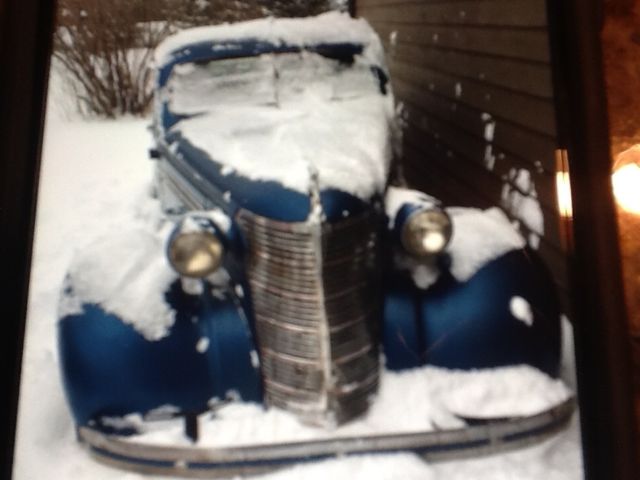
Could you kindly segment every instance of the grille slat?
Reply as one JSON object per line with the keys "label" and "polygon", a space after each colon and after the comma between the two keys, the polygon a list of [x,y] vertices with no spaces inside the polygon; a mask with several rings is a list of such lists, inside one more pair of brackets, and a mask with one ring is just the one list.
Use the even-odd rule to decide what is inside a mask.
{"label": "grille slat", "polygon": [[315,332],[311,333],[307,332],[295,332],[278,326],[272,323],[257,320],[257,330],[261,343],[269,346],[269,348],[276,352],[288,355],[311,359],[317,359],[320,355],[319,347]]}
{"label": "grille slat", "polygon": [[314,258],[314,254],[313,250],[293,244],[287,245],[287,242],[279,242],[275,244],[269,244],[265,242],[260,242],[258,237],[251,242],[256,246],[258,246],[262,255],[273,257],[285,256],[285,258],[290,258],[295,259],[301,262],[313,262]]}
{"label": "grille slat", "polygon": [[272,355],[265,355],[262,365],[264,374],[279,384],[314,392],[320,392],[323,385],[323,374],[318,365],[313,366],[309,366],[295,362],[288,361],[279,357]]}
{"label": "grille slat", "polygon": [[[296,312],[291,306],[285,306],[281,304],[277,307],[273,307],[266,304],[266,302],[261,305],[261,314],[256,314],[256,318],[266,320],[274,318],[278,318],[281,323],[285,324],[284,328],[289,324],[312,328],[317,332],[319,322],[323,320],[317,311],[309,312],[303,316],[302,313]],[[254,295],[254,301],[256,298]]]}
{"label": "grille slat", "polygon": [[241,210],[237,218],[247,245],[246,265],[252,300],[267,403],[296,412],[302,419],[313,423],[342,422],[366,411],[370,396],[377,390],[379,362],[376,336],[381,308],[377,303],[380,281],[377,238],[380,219],[371,213],[345,219],[335,224],[319,224],[312,222],[291,223],[275,221]]}
{"label": "grille slat", "polygon": [[300,288],[295,291],[286,288],[281,285],[280,278],[273,278],[277,281],[263,280],[257,278],[250,279],[250,284],[253,290],[257,290],[271,294],[281,298],[281,299],[291,301],[292,303],[301,302],[309,304],[311,303],[315,306],[321,299],[321,294],[315,289],[312,291],[305,291]]}
{"label": "grille slat", "polygon": [[282,285],[291,286],[291,289],[295,289],[299,288],[304,290],[309,289],[313,291],[316,289],[317,279],[315,279],[306,274],[300,273],[293,273],[289,275],[285,268],[279,267],[274,267],[272,263],[270,266],[263,263],[251,265],[251,268],[254,273],[254,278],[260,280],[263,284],[276,277]]}

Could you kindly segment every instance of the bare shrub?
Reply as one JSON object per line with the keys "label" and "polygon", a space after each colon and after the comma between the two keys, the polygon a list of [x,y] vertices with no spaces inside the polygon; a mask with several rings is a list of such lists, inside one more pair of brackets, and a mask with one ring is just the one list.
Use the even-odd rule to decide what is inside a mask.
{"label": "bare shrub", "polygon": [[149,106],[151,74],[147,66],[151,57],[153,49],[160,39],[168,33],[169,25],[145,20],[142,2],[126,0],[111,0],[107,2],[96,0],[60,0],[58,26],[54,34],[54,55],[70,73],[74,80],[74,87],[81,111],[111,118],[126,113],[143,114]]}
{"label": "bare shrub", "polygon": [[268,16],[281,17],[300,17],[316,15],[328,10],[341,8],[344,1],[338,0],[239,0],[234,1],[222,0],[169,0],[173,6],[167,10],[173,11],[175,19],[192,25],[201,25],[240,21]]}
{"label": "bare shrub", "polygon": [[150,66],[153,51],[160,41],[169,34],[186,27],[244,20],[267,16],[301,16],[314,15],[335,7],[335,0],[247,0],[242,1],[208,0],[59,0],[58,23],[54,36],[54,55],[70,74],[72,78],[80,112],[111,118],[125,114],[141,115],[146,113],[151,102],[152,92],[152,74]]}

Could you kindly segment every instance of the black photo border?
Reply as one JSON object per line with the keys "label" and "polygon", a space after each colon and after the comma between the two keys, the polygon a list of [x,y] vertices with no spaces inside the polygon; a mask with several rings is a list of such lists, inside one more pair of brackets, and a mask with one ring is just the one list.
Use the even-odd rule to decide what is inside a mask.
{"label": "black photo border", "polygon": [[2,478],[11,478],[24,332],[29,277],[45,103],[56,0],[0,0],[0,258],[0,324],[2,328],[0,336],[0,363],[3,367],[0,400],[0,428],[2,455],[0,462]]}

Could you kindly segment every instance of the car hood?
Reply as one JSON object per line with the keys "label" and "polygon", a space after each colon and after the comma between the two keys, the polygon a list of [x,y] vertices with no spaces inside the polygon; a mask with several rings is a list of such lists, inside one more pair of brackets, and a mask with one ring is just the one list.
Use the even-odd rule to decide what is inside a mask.
{"label": "car hood", "polygon": [[384,191],[391,158],[391,135],[393,128],[393,112],[390,99],[382,95],[336,101],[323,101],[307,98],[279,106],[227,106],[179,121],[171,130],[167,140],[178,139],[189,144],[207,157],[211,167],[222,174],[243,177],[254,182],[274,182],[285,188],[305,195],[317,187],[321,190],[336,190],[366,200]]}

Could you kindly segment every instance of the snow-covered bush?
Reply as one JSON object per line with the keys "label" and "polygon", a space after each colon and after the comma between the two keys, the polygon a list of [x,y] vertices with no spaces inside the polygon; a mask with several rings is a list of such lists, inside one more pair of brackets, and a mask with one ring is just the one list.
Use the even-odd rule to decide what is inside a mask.
{"label": "snow-covered bush", "polygon": [[151,101],[151,72],[148,67],[153,51],[158,42],[170,32],[171,26],[169,22],[152,22],[149,8],[140,0],[114,0],[107,2],[96,0],[61,0],[59,6],[58,25],[54,34],[54,55],[71,75],[80,111],[87,114],[94,114],[111,118],[124,114],[143,114]]}

